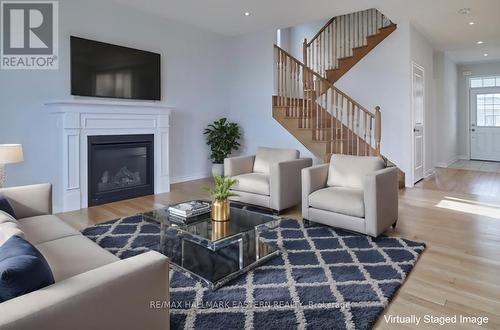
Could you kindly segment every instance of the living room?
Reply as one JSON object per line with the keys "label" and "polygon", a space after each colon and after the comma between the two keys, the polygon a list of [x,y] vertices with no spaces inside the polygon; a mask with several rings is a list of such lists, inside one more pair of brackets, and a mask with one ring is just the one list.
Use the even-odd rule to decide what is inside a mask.
{"label": "living room", "polygon": [[500,284],[498,280],[500,157],[496,132],[500,126],[500,30],[498,1],[381,1],[237,2],[222,0],[199,3],[195,1],[63,0],[59,1],[2,1],[0,94],[0,329],[121,329],[318,328],[331,329],[440,328],[500,328]]}

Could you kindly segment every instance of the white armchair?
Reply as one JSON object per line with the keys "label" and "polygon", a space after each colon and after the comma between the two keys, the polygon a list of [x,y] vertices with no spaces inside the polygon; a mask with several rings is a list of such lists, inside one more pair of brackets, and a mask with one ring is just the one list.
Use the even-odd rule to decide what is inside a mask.
{"label": "white armchair", "polygon": [[301,170],[312,165],[312,158],[299,158],[299,151],[291,149],[285,149],[267,148],[259,147],[256,154],[257,155],[228,158],[225,159],[224,165],[225,175],[239,180],[232,190],[239,196],[230,198],[233,200],[267,208],[280,212],[282,210],[300,203],[301,195]]}
{"label": "white armchair", "polygon": [[398,172],[396,167],[386,167],[384,161],[379,157],[367,157],[340,155],[332,155],[330,163],[308,168],[302,170],[302,215],[304,219],[369,235],[375,237],[381,234],[390,226],[395,226],[398,218]]}

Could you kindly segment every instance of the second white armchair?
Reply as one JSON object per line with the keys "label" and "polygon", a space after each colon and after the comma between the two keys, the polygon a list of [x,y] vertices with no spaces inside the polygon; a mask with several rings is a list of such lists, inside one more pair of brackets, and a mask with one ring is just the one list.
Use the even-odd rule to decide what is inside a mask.
{"label": "second white armchair", "polygon": [[385,163],[382,158],[378,157],[338,155],[333,155],[329,164],[320,165],[304,169],[302,173],[302,214],[304,219],[334,227],[342,228],[376,237],[382,233],[391,226],[395,226],[398,219],[398,171],[396,167],[386,167]]}

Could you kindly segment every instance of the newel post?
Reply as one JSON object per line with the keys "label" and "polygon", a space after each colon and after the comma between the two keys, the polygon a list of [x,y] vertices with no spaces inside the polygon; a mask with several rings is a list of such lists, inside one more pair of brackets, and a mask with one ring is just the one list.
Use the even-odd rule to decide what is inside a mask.
{"label": "newel post", "polygon": [[307,68],[308,65],[307,54],[307,38],[305,38],[303,44],[303,62]]}
{"label": "newel post", "polygon": [[380,155],[380,151],[381,133],[381,113],[380,108],[381,107],[377,106],[375,108],[375,143],[376,155]]}

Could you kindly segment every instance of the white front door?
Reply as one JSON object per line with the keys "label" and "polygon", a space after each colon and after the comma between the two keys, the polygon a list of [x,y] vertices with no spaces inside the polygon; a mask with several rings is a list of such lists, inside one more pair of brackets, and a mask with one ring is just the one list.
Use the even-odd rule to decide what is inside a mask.
{"label": "white front door", "polygon": [[471,91],[471,116],[470,121],[471,123],[470,132],[471,159],[496,161],[500,161],[500,88],[496,87],[494,88],[483,88]]}
{"label": "white front door", "polygon": [[412,108],[413,130],[413,182],[415,183],[424,178],[424,125],[425,103],[424,93],[425,89],[424,78],[424,69],[420,66],[414,63],[413,62],[412,69]]}

